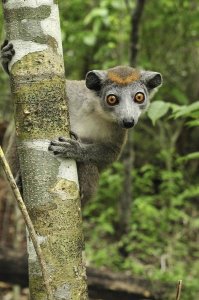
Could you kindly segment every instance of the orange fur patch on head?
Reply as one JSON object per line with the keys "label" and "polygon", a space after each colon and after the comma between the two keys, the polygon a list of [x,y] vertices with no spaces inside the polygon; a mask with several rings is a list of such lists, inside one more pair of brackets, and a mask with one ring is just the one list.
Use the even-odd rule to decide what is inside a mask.
{"label": "orange fur patch on head", "polygon": [[140,72],[137,70],[133,68],[129,67],[117,67],[115,68],[109,69],[108,73],[107,75],[109,80],[116,83],[120,85],[126,85],[131,83],[135,81],[140,79]]}

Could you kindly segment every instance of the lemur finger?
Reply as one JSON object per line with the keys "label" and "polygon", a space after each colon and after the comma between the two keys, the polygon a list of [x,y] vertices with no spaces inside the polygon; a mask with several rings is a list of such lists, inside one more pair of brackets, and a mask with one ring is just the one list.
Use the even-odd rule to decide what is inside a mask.
{"label": "lemur finger", "polygon": [[13,44],[11,43],[9,43],[3,47],[2,50],[4,52],[8,51],[13,49]]}
{"label": "lemur finger", "polygon": [[10,61],[5,61],[7,62],[2,62],[3,69],[4,69],[7,74],[9,74],[8,62]]}
{"label": "lemur finger", "polygon": [[48,146],[48,151],[52,151],[51,144]]}
{"label": "lemur finger", "polygon": [[1,58],[4,59],[8,58],[9,62],[11,60],[15,53],[15,49],[14,51],[13,47],[9,48],[4,48],[2,49]]}
{"label": "lemur finger", "polygon": [[[78,138],[77,134],[72,131],[70,131],[71,140],[72,139],[73,139],[77,141],[79,141],[79,136]],[[60,137],[57,139],[62,142],[68,142],[69,139],[68,138]]]}
{"label": "lemur finger", "polygon": [[71,138],[76,139],[74,140],[79,141],[80,140],[76,133],[75,133],[72,131],[70,131],[70,134]]}
{"label": "lemur finger", "polygon": [[[70,138],[59,137],[58,140],[61,142],[67,142],[71,140]],[[74,137],[73,133],[70,132],[70,135]]]}
{"label": "lemur finger", "polygon": [[55,156],[59,155],[61,153],[57,151],[55,151],[53,152]]}
{"label": "lemur finger", "polygon": [[63,150],[69,146],[71,145],[69,144],[63,143],[65,144],[58,142],[55,141],[55,142],[52,141],[49,146],[48,148],[51,152],[51,149],[53,152],[56,148],[63,149]]}
{"label": "lemur finger", "polygon": [[53,145],[62,146],[62,147],[66,146],[66,147],[70,145],[76,145],[78,142],[76,140],[68,139],[64,138],[63,140],[59,138],[59,140],[55,140],[51,141],[52,146]]}
{"label": "lemur finger", "polygon": [[57,151],[64,152],[70,151],[68,150],[75,147],[69,143],[63,142],[65,143],[61,142],[57,142],[55,143],[51,143],[51,145],[50,149],[53,149],[54,152],[55,148],[59,150]]}
{"label": "lemur finger", "polygon": [[59,152],[60,151],[56,151],[57,147],[58,146],[55,146],[51,144],[50,144],[48,148],[49,151],[55,152]]}
{"label": "lemur finger", "polygon": [[13,56],[13,54],[9,52],[8,52],[4,53],[2,55],[3,60],[4,59],[8,59],[9,62],[12,58]]}
{"label": "lemur finger", "polygon": [[58,146],[62,146],[63,147],[65,145],[69,145],[70,143],[69,144],[67,140],[67,142],[62,142],[58,140],[53,140],[52,142],[51,140],[51,145]]}
{"label": "lemur finger", "polygon": [[60,142],[64,142],[68,141],[68,139],[63,137],[59,137],[58,139]]}
{"label": "lemur finger", "polygon": [[9,41],[8,41],[6,38],[1,46],[1,50],[7,45]]}
{"label": "lemur finger", "polygon": [[52,151],[54,155],[62,154],[67,152],[67,150],[65,148],[57,146],[50,145],[48,149],[50,151]]}

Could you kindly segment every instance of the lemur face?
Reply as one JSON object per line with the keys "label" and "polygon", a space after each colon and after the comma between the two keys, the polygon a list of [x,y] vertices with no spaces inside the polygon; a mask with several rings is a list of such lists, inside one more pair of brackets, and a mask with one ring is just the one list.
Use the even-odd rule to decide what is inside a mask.
{"label": "lemur face", "polygon": [[130,128],[134,126],[138,121],[139,117],[144,110],[146,110],[149,105],[149,100],[151,91],[162,83],[162,78],[159,73],[148,71],[139,71],[133,68],[120,66],[106,71],[90,71],[86,77],[86,87],[96,92],[99,97],[99,99],[104,117],[112,122],[118,123],[121,127]]}
{"label": "lemur face", "polygon": [[101,93],[101,104],[105,112],[109,114],[109,118],[114,122],[116,122],[120,125],[125,128],[130,128],[134,126],[138,121],[139,117],[144,109],[148,108],[149,102],[149,95],[146,87],[142,84],[138,82],[134,82],[125,86],[118,85],[117,83],[112,83],[102,88]]}

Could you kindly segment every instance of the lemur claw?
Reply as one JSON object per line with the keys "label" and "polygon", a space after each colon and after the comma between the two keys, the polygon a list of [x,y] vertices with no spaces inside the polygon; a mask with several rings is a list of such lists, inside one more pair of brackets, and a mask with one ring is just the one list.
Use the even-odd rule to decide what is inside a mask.
{"label": "lemur claw", "polygon": [[58,141],[63,142],[67,142],[68,139],[63,137],[59,137],[58,140]]}
{"label": "lemur claw", "polygon": [[13,47],[13,44],[11,43],[6,39],[2,45],[1,46],[1,59],[2,65],[5,71],[9,74],[9,70],[8,66],[10,62],[11,61],[13,56],[15,55],[15,51]]}
{"label": "lemur claw", "polygon": [[[72,131],[70,131],[70,134],[71,138],[72,138],[77,141],[79,141],[79,139],[77,135],[77,134]],[[68,138],[66,138],[61,136],[61,137],[58,138],[58,141],[63,142],[67,142],[68,140]]]}
{"label": "lemur claw", "polygon": [[1,46],[1,50],[8,44],[8,40],[6,38]]}
{"label": "lemur claw", "polygon": [[71,131],[70,130],[70,134],[71,138],[76,139],[74,140],[80,141],[79,137],[78,136],[75,132]]}

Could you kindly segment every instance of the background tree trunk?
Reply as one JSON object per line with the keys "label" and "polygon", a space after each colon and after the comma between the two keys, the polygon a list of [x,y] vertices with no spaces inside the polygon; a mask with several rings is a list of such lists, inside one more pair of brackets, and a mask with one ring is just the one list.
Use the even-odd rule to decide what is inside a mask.
{"label": "background tree trunk", "polygon": [[130,51],[130,63],[132,66],[136,66],[138,53],[139,49],[139,29],[142,15],[144,10],[145,0],[137,0],[136,3],[135,9],[133,10],[131,20],[131,32]]}
{"label": "background tree trunk", "polygon": [[[128,231],[131,215],[131,205],[133,200],[132,179],[132,174],[134,158],[133,139],[133,133],[130,132],[126,146],[122,156],[122,160],[124,165],[124,177],[123,188],[119,203],[119,221],[118,236],[119,238]],[[130,53],[130,65],[135,67],[138,53],[139,29],[141,18],[144,8],[145,0],[137,0],[135,8],[132,13],[131,24],[131,30]],[[122,253],[125,254],[123,251],[125,249],[121,249]]]}
{"label": "background tree trunk", "polygon": [[[4,1],[4,13],[7,37],[13,44],[16,52],[11,64],[11,87],[15,108],[16,129],[18,150],[23,184],[23,194],[26,205],[38,236],[38,240],[44,255],[54,300],[67,299],[79,300],[87,299],[87,293],[85,267],[81,257],[84,246],[82,230],[82,222],[76,166],[74,161],[58,159],[48,152],[49,141],[59,136],[69,136],[68,112],[66,102],[65,81],[58,8],[57,1],[36,1],[32,0],[24,1],[17,0],[13,1]],[[40,268],[32,243],[27,236],[29,260],[29,280],[31,300],[46,300],[46,293]]]}

